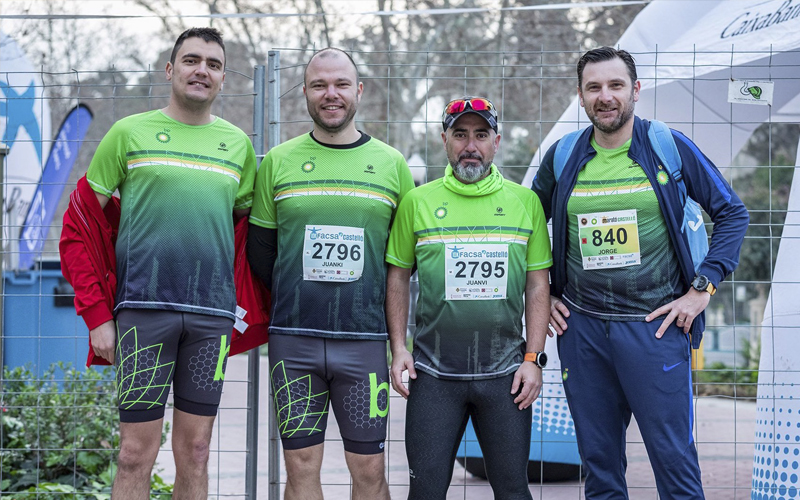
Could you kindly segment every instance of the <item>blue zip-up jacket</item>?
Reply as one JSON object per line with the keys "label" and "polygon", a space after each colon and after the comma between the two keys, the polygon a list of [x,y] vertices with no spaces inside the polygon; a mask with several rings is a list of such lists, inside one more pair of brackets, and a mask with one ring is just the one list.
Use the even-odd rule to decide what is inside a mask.
{"label": "blue zip-up jacket", "polygon": [[[671,130],[682,161],[682,174],[688,195],[700,204],[714,223],[708,254],[699,268],[698,274],[705,275],[715,287],[736,268],[742,244],[749,222],[749,216],[745,206],[710,160],[682,133]],[[578,173],[596,153],[590,142],[594,127],[589,126],[581,135],[557,182],[554,175],[553,162],[557,141],[545,154],[532,186],[541,201],[547,219],[553,222],[553,253],[554,263],[551,269],[551,295],[560,298],[566,285],[567,225],[567,204],[577,180]],[[654,189],[681,267],[683,293],[688,292],[695,274],[687,238],[681,231],[683,211],[678,185],[673,177],[665,186],[657,182],[656,176],[661,168],[668,173],[651,147],[647,134],[649,122],[635,116],[632,139],[628,156],[642,167]],[[705,319],[703,311],[695,319],[691,328],[693,348],[698,348],[705,328]]]}

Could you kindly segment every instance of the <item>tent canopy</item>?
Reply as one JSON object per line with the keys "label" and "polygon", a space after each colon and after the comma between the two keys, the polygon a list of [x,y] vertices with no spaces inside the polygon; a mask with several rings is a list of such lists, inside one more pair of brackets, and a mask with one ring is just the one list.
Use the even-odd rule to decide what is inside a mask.
{"label": "tent canopy", "polygon": [[[636,108],[637,116],[662,120],[692,138],[712,161],[720,167],[727,167],[758,126],[765,122],[800,122],[800,2],[792,0],[730,0],[726,1],[654,0],[635,19],[616,45],[634,55],[642,88]],[[566,133],[587,126],[590,122],[576,97],[541,144],[523,181],[523,185],[530,185],[542,157],[549,147]],[[731,80],[768,80],[774,82],[773,106],[728,103],[728,85]]]}

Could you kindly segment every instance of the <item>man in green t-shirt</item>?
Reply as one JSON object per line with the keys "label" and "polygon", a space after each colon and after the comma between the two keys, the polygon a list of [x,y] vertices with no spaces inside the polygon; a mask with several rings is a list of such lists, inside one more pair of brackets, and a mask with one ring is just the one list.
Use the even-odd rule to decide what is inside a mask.
{"label": "man in green t-shirt", "polygon": [[388,337],[384,312],[386,275],[385,250],[389,227],[401,198],[413,187],[410,171],[401,153],[356,128],[354,118],[363,90],[354,61],[344,52],[329,47],[314,54],[305,68],[304,85],[307,107],[314,124],[312,131],[272,148],[263,161],[257,175],[247,254],[252,267],[272,293],[272,312],[270,316],[270,372],[286,466],[286,500],[322,500],[320,473],[329,405],[333,407],[342,438],[345,456],[353,481],[353,498],[389,499],[389,492],[384,472],[384,447],[388,410],[389,383],[386,343]]}
{"label": "man in green t-shirt", "polygon": [[[534,193],[504,178],[492,161],[500,143],[496,110],[488,98],[466,97],[452,101],[444,108],[442,137],[449,163],[444,177],[412,190],[401,203],[389,239],[386,257],[389,266],[386,307],[392,354],[391,378],[394,389],[408,400],[405,437],[410,479],[409,499],[433,500],[446,498],[460,439],[470,416],[473,420],[495,499],[530,499],[527,476],[533,402],[540,393],[546,357],[544,350],[549,312],[548,270],[552,263],[550,243],[541,204]],[[413,355],[406,350],[409,284],[413,266],[417,266],[420,291],[417,305]],[[402,383],[402,372],[408,370],[410,380],[408,388]],[[528,320],[523,328],[523,313]]]}
{"label": "man in green t-shirt", "polygon": [[117,122],[99,144],[86,176],[102,208],[118,189],[122,205],[116,249],[117,282],[114,317],[89,331],[95,354],[116,365],[120,421],[120,450],[112,497],[137,500],[149,498],[151,472],[160,447],[165,405],[172,385],[174,398],[172,447],[176,465],[175,498],[206,498],[208,489],[207,464],[212,427],[219,405],[236,306],[234,283],[234,219],[249,214],[256,164],[254,149],[245,132],[209,112],[225,78],[225,51],[220,32],[212,28],[192,28],[179,35],[166,68],[166,78],[171,84],[170,102],[165,108],[130,116]]}

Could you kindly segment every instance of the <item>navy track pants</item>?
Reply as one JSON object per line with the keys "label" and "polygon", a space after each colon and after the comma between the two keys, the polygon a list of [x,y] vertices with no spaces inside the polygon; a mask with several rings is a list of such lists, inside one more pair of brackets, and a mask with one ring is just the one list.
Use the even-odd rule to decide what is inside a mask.
{"label": "navy track pants", "polygon": [[636,418],[655,476],[660,500],[704,499],[697,454],[692,435],[693,420],[691,378],[691,354],[688,336],[672,324],[661,339],[654,338],[662,319],[650,323],[638,322],[607,321],[587,316],[572,309],[567,320],[568,328],[557,340],[565,391],[575,425],[579,450],[587,472],[585,494],[587,499],[627,499],[626,470],[626,430],[633,414]]}

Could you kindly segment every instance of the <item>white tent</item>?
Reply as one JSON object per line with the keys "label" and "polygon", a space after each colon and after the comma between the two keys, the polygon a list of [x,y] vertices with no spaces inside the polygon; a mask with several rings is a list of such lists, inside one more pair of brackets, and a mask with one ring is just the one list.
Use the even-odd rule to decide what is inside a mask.
{"label": "white tent", "polygon": [[[800,2],[796,0],[655,0],[643,10],[620,39],[617,46],[634,54],[642,88],[636,111],[639,116],[659,119],[684,132],[724,171],[758,126],[765,122],[800,122]],[[752,500],[800,499],[800,316],[797,298],[800,294],[800,232],[800,176],[790,192],[789,208],[762,330],[762,344],[759,378]],[[542,156],[552,144],[566,133],[589,125],[588,119],[576,98],[544,140],[523,181],[523,185],[530,185]],[[770,81],[774,86],[772,106],[733,103],[728,102],[728,88],[732,80]]]}
{"label": "white tent", "polygon": [[[654,0],[636,18],[616,45],[634,54],[642,90],[635,110],[640,117],[660,119],[689,135],[718,166],[728,166],[755,129],[764,122],[800,122],[800,3],[795,0],[730,0],[724,1]],[[728,103],[728,83],[732,80],[771,80],[776,85],[772,107]],[[576,98],[543,141],[531,164],[535,168],[549,147],[566,133],[589,125],[589,120]],[[529,186],[537,169],[531,167],[522,182]]]}

